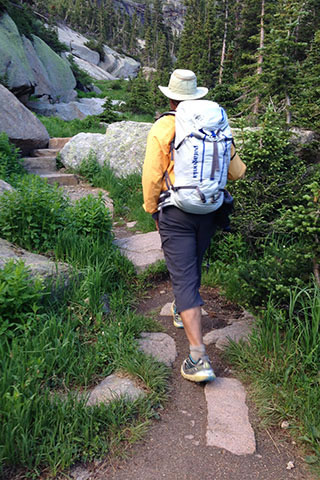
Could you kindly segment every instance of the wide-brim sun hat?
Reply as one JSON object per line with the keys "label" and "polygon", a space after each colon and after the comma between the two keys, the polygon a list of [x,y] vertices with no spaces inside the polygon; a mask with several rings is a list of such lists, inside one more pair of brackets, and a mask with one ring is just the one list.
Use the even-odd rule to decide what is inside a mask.
{"label": "wide-brim sun hat", "polygon": [[161,86],[159,85],[158,87],[163,94],[170,99],[180,101],[184,100],[188,100],[199,99],[203,97],[208,93],[208,89],[205,87],[197,87],[197,79],[195,74],[192,70],[176,69],[171,75],[168,87]]}

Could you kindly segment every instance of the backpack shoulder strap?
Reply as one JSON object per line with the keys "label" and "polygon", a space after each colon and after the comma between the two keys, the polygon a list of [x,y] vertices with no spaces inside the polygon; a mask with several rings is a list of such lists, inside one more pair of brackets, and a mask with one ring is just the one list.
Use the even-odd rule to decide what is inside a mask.
{"label": "backpack shoulder strap", "polygon": [[234,148],[234,154],[231,156],[230,161],[232,161],[237,154],[236,150],[236,146],[233,137],[232,140],[232,144]]}
{"label": "backpack shoulder strap", "polygon": [[174,111],[167,111],[169,112],[165,112],[160,115],[157,120],[158,120],[163,117],[166,116],[175,116],[176,112]]}

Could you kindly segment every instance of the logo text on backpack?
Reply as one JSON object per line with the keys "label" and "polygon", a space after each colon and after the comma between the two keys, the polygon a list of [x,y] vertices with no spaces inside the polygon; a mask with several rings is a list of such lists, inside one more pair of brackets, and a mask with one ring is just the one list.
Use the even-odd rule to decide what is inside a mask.
{"label": "logo text on backpack", "polygon": [[193,146],[194,150],[194,153],[192,162],[193,164],[193,178],[197,178],[197,171],[198,161],[199,153],[199,149],[197,145],[195,145]]}

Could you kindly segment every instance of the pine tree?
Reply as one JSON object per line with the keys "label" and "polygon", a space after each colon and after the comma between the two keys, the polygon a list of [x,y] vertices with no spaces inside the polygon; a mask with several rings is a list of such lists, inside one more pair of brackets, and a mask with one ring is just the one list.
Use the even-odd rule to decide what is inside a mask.
{"label": "pine tree", "polygon": [[204,38],[202,28],[204,24],[204,15],[205,17],[204,2],[201,0],[186,0],[185,4],[187,8],[184,27],[180,40],[180,44],[178,53],[177,64],[178,67],[193,70],[197,75],[199,72],[199,65],[202,55],[204,54],[203,49],[203,42]]}
{"label": "pine tree", "polygon": [[320,132],[320,86],[319,82],[320,76],[320,29],[315,34],[311,47],[306,59],[302,64],[297,80],[297,84],[294,94],[294,106],[293,110],[294,120],[297,125],[302,125],[308,128],[312,128]]}
{"label": "pine tree", "polygon": [[148,83],[145,79],[141,71],[140,71],[136,79],[130,81],[130,85],[129,98],[127,102],[127,107],[131,112],[136,113],[154,113],[154,106],[153,101],[151,96],[150,87]]}
{"label": "pine tree", "polygon": [[149,66],[151,66],[151,58],[153,58],[153,46],[152,35],[152,31],[151,27],[148,27],[148,28],[145,35],[145,46],[143,52],[143,59],[144,65]]}
{"label": "pine tree", "polygon": [[304,0],[282,0],[277,2],[277,13],[274,17],[272,27],[266,36],[264,48],[264,65],[262,78],[264,89],[264,95],[272,98],[276,105],[281,106],[285,110],[287,123],[291,123],[291,96],[295,86],[295,82],[299,69],[299,65],[295,59],[295,53],[300,44],[297,40],[296,35],[296,29],[303,16],[306,12],[303,7],[304,5]]}

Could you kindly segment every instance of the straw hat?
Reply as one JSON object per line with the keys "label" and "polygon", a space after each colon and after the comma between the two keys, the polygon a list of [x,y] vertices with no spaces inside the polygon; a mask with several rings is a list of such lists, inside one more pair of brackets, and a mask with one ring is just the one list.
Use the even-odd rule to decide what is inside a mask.
{"label": "straw hat", "polygon": [[208,89],[205,87],[197,87],[197,81],[195,73],[190,70],[176,69],[171,75],[168,87],[158,86],[161,91],[164,95],[170,99],[175,100],[189,100],[198,99],[204,97],[208,93]]}

